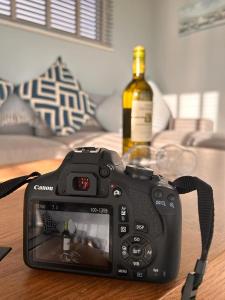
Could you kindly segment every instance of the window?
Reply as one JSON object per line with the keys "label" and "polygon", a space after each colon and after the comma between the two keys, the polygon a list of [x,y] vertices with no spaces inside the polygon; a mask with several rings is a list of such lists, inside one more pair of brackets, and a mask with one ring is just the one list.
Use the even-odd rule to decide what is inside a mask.
{"label": "window", "polygon": [[186,93],[178,95],[174,94],[164,95],[164,100],[169,107],[172,114],[173,118],[178,119],[197,119],[195,120],[204,119],[213,121],[214,131],[218,130],[217,129],[218,125],[219,100],[220,96],[218,91],[209,91],[202,93]]}
{"label": "window", "polygon": [[112,17],[112,0],[0,0],[0,18],[11,22],[12,23],[21,24],[27,26],[30,28],[38,28],[43,31],[51,33],[55,33],[72,38],[90,42],[94,44],[98,44],[110,47],[111,43]]}

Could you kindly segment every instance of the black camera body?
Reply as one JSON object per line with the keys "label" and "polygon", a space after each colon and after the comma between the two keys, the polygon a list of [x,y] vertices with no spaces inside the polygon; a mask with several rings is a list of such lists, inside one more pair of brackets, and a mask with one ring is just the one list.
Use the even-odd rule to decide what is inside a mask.
{"label": "black camera body", "polygon": [[179,196],[175,188],[161,176],[154,174],[152,170],[130,166],[124,167],[120,158],[116,152],[92,147],[78,148],[68,154],[61,165],[56,171],[43,175],[29,183],[25,194],[24,217],[24,261],[29,267],[112,277],[133,280],[141,280],[155,282],[168,282],[176,277],[179,269],[181,245],[181,206]]}

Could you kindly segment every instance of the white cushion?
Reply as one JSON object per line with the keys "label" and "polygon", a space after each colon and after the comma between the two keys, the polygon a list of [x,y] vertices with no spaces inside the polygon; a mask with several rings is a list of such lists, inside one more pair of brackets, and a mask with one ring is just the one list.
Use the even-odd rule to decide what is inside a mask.
{"label": "white cushion", "polygon": [[99,122],[103,128],[107,131],[114,132],[119,132],[122,126],[122,99],[120,94],[118,93],[113,93],[113,94],[105,99],[96,109],[96,117]]}
{"label": "white cushion", "polygon": [[156,133],[164,130],[167,128],[169,121],[171,117],[172,116],[169,108],[165,101],[163,99],[162,94],[158,87],[154,82],[150,81],[147,83],[149,83],[153,91],[154,96],[153,97],[153,133]]}
{"label": "white cushion", "polygon": [[[102,103],[100,103],[96,110],[96,117],[99,122],[105,130],[115,132],[119,132],[122,127],[122,97],[119,93],[115,93],[105,99]],[[153,90],[154,95],[153,102],[153,133],[159,132],[164,130],[167,128],[169,121],[171,117],[171,113],[169,108],[166,103],[163,99],[162,95],[159,89],[155,83],[151,81],[148,81]]]}

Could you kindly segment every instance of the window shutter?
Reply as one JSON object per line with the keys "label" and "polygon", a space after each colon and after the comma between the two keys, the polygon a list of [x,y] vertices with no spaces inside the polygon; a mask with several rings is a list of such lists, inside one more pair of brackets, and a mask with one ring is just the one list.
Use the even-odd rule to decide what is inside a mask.
{"label": "window shutter", "polygon": [[106,46],[111,46],[112,39],[111,35],[112,29],[112,0],[0,0],[0,17],[7,19],[14,23],[22,23],[24,25],[29,26],[29,29],[33,27],[38,27],[45,31],[49,32],[50,35],[56,32],[61,35],[66,35],[78,39]]}
{"label": "window shutter", "polygon": [[26,21],[41,25],[45,25],[46,23],[46,13],[45,0],[16,0],[16,8],[15,6],[16,14],[16,18],[20,20]]}
{"label": "window shutter", "polygon": [[112,19],[112,0],[80,0],[79,11],[79,23],[80,33],[79,31],[80,36],[86,38],[98,41],[102,43],[107,45],[111,45],[111,41]]}
{"label": "window shutter", "polygon": [[96,40],[97,36],[97,23],[100,12],[97,9],[96,5],[97,0],[80,0],[80,36],[92,39]]}
{"label": "window shutter", "polygon": [[101,6],[102,4],[101,11],[102,15],[101,22],[101,26],[100,24],[101,30],[101,42],[106,45],[109,46],[113,45],[112,44],[112,40],[113,14],[113,5],[111,0],[102,0]]}
{"label": "window shutter", "polygon": [[11,14],[11,4],[10,2],[12,1],[8,0],[1,0],[0,3],[0,14],[7,16],[10,16]]}
{"label": "window shutter", "polygon": [[59,30],[71,33],[75,33],[76,31],[76,1],[72,0],[51,0],[50,11],[50,17],[51,19],[50,23],[50,27]]}

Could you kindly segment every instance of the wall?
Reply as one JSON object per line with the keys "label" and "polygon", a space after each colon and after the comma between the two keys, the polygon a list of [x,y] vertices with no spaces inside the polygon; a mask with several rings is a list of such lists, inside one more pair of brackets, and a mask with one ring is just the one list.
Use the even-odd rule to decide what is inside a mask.
{"label": "wall", "polygon": [[179,6],[189,0],[114,0],[114,8],[113,51],[106,51],[74,42],[69,42],[35,33],[0,25],[0,76],[16,83],[21,81],[30,79],[42,73],[56,58],[60,53],[80,82],[85,90],[98,93],[109,94],[115,90],[121,91],[131,78],[131,53],[133,46],[139,43],[145,45],[147,49],[147,76],[153,78],[159,86],[163,93],[181,94],[186,93],[203,93],[209,91],[218,91],[220,98],[219,131],[225,131],[225,26],[217,27],[183,37],[178,36],[178,22],[177,11]]}
{"label": "wall", "polygon": [[179,37],[178,32],[178,9],[182,3],[185,3],[189,0],[172,0],[168,1],[164,0],[151,0],[153,13],[151,21],[154,34],[154,42],[152,45],[152,56],[154,57],[153,66],[153,77],[156,82],[164,93],[180,94],[187,93],[203,93],[209,91],[215,91],[219,92],[220,102],[218,121],[218,130],[225,133],[225,42],[225,26],[215,27],[183,37]]}
{"label": "wall", "polygon": [[65,61],[79,80],[85,90],[102,94],[106,93],[110,93],[115,90],[121,91],[131,78],[131,52],[133,47],[137,44],[143,44],[149,49],[151,34],[149,34],[150,26],[151,1],[147,0],[114,0],[114,20],[113,39],[114,51],[106,51],[74,42],[69,42],[59,39],[20,29],[0,25],[0,39],[1,43],[0,50],[0,77],[8,79],[16,83],[21,81],[30,79],[40,74],[54,61],[57,56],[62,55]]}

